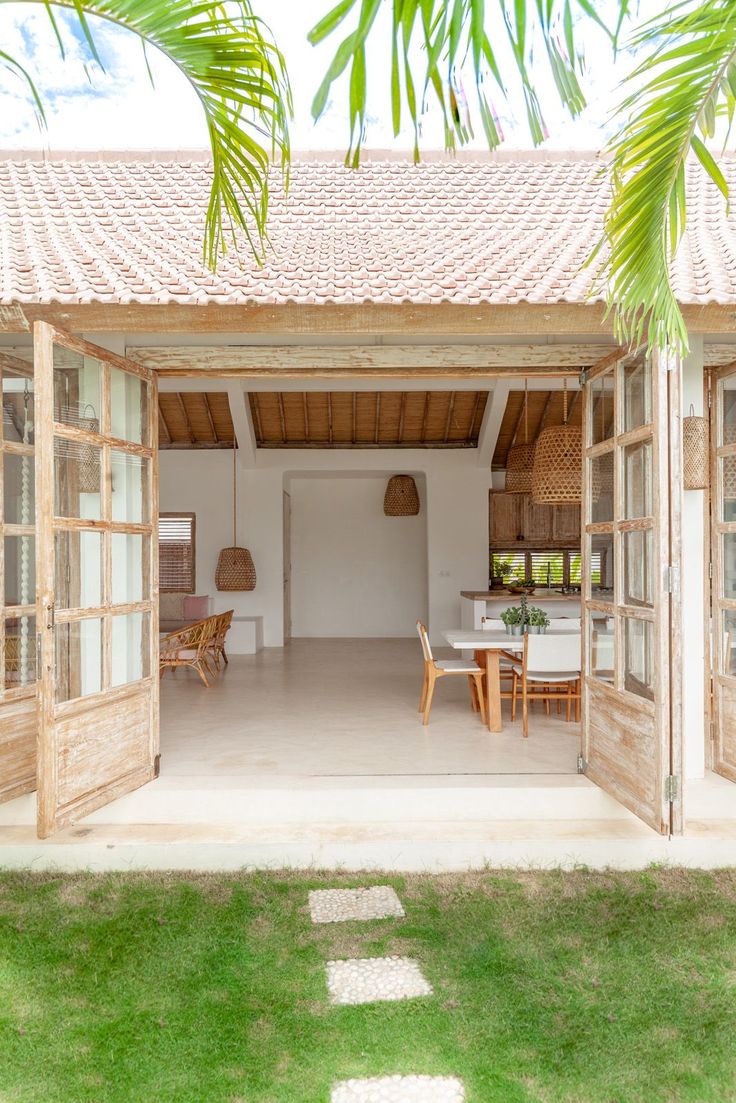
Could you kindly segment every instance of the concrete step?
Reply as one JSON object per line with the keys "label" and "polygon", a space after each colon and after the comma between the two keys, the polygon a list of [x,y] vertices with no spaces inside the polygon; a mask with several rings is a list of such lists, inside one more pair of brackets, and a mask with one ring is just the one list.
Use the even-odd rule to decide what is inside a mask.
{"label": "concrete step", "polygon": [[659,836],[637,820],[517,820],[456,823],[429,821],[349,825],[329,823],[252,825],[174,824],[132,825],[80,824],[41,842],[31,826],[0,826],[0,867],[62,870],[223,870],[296,868],[433,872],[505,867],[543,867],[642,868],[657,861],[707,869],[733,864],[736,845],[736,830],[724,833],[702,825],[702,833],[672,840]]}
{"label": "concrete step", "polygon": [[[438,779],[420,775],[404,777],[279,778],[277,786],[260,778],[163,777],[94,812],[83,821],[87,824],[222,824],[261,827],[272,824],[308,825],[319,822],[342,826],[425,821],[460,823],[531,820],[593,820],[632,821],[636,818],[600,788],[578,775],[495,775]],[[0,807],[0,825],[31,825],[35,823],[35,795],[29,795]]]}

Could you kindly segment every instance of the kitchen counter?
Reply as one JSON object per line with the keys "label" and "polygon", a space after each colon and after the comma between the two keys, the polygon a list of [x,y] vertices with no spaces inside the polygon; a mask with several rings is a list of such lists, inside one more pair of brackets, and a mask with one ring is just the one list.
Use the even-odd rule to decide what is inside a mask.
{"label": "kitchen counter", "polygon": [[[498,589],[491,591],[461,591],[461,597],[476,601],[503,600],[511,604],[518,603],[522,595],[509,593],[506,589]],[[561,594],[558,590],[538,587],[533,594],[526,595],[530,604],[534,604],[537,599],[542,599],[547,602],[576,600],[580,601],[580,593]]]}
{"label": "kitchen counter", "polygon": [[[461,591],[461,625],[463,629],[481,629],[483,617],[499,619],[502,611],[513,605],[519,605],[522,594],[512,594],[505,590],[493,591]],[[552,618],[579,618],[581,614],[581,598],[579,594],[565,595],[554,589],[539,588],[532,594],[527,596],[528,604],[542,609]]]}

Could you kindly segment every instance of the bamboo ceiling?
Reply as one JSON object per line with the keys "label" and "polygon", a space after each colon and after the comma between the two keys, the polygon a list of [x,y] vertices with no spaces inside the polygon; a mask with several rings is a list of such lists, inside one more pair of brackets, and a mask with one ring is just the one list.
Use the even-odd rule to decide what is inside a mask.
{"label": "bamboo ceiling", "polygon": [[233,448],[234,431],[227,394],[215,392],[159,392],[159,445],[161,449],[174,448]]}
{"label": "bamboo ceiling", "polygon": [[[505,469],[508,453],[514,443],[521,444],[525,443],[524,390],[514,390],[509,392],[507,402],[492,461],[492,467],[496,469]],[[563,390],[528,392],[527,424],[528,428],[528,442],[534,442],[543,428],[557,426],[563,423]],[[580,390],[568,391],[568,423],[574,425],[581,425],[582,405],[580,399]]]}
{"label": "bamboo ceiling", "polygon": [[257,444],[263,448],[327,448],[476,447],[487,398],[486,391],[444,391],[322,392],[250,392],[250,403]]}

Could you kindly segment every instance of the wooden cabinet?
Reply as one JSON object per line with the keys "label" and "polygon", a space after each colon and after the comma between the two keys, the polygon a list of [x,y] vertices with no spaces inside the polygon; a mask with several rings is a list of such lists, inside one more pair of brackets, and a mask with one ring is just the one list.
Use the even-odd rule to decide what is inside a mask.
{"label": "wooden cabinet", "polygon": [[550,548],[556,546],[578,546],[580,541],[580,507],[575,505],[565,506],[535,505],[529,496],[491,491],[489,497],[489,542],[491,547],[501,550],[510,550],[516,547]]}
{"label": "wooden cabinet", "polygon": [[553,507],[553,539],[555,543],[570,543],[579,544],[581,536],[581,512],[579,504]]}
{"label": "wooden cabinet", "polygon": [[513,547],[523,539],[523,497],[519,495],[491,492],[489,498],[489,536],[491,546],[504,549]]}

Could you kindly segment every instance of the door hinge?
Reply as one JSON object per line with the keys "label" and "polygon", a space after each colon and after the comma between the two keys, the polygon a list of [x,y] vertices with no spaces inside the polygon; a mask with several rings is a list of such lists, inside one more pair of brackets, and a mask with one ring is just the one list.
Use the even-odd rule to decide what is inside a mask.
{"label": "door hinge", "polygon": [[679,569],[677,566],[669,565],[664,569],[664,584],[663,588],[665,593],[674,594],[679,591]]}
{"label": "door hinge", "polygon": [[680,791],[679,778],[674,775],[670,775],[665,778],[664,794],[666,802],[673,803],[679,799]]}
{"label": "door hinge", "polygon": [[587,768],[587,763],[582,754],[577,755],[577,774],[584,774]]}
{"label": "door hinge", "polygon": [[52,630],[55,626],[55,603],[51,603],[46,606],[47,614],[47,628]]}

